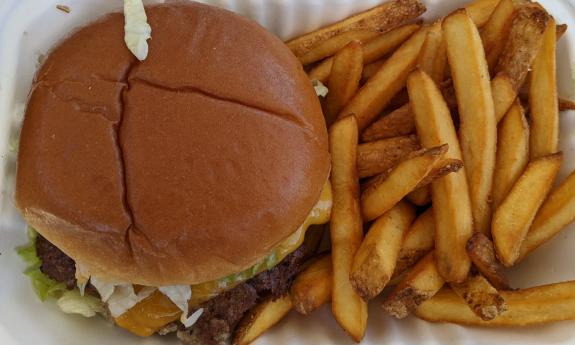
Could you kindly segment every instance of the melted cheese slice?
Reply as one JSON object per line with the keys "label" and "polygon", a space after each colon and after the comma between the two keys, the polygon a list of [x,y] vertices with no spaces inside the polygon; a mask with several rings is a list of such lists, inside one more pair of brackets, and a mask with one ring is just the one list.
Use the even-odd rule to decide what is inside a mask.
{"label": "melted cheese slice", "polygon": [[[306,231],[309,226],[328,222],[331,214],[332,198],[331,184],[327,181],[322,191],[319,201],[313,208],[304,222],[296,232],[278,245],[271,254],[247,270],[221,279],[192,286],[192,296],[188,303],[191,308],[216,296],[223,291],[232,288],[236,285],[251,278],[259,273],[269,269],[276,265],[292,252],[301,246],[305,238]],[[139,336],[150,336],[166,325],[179,319],[183,312],[166,296],[157,290],[152,295],[141,301],[125,313],[114,319],[117,325]]]}

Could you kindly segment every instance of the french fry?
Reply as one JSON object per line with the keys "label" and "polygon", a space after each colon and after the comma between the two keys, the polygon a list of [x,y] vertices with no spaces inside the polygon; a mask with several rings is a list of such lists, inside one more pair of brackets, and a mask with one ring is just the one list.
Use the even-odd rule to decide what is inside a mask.
{"label": "french fry", "polygon": [[546,242],[575,220],[575,172],[573,172],[562,183],[556,190],[552,192],[548,198],[543,204],[536,216],[524,242],[521,247],[519,260],[523,259],[531,252]]}
{"label": "french fry", "polygon": [[557,152],[559,139],[559,109],[557,92],[556,57],[556,27],[555,22],[552,18],[548,23],[543,36],[541,47],[533,63],[530,76],[529,91],[530,118],[531,122],[530,151],[532,159]]}
{"label": "french fry", "polygon": [[408,135],[414,133],[415,133],[415,123],[412,111],[411,110],[409,104],[405,104],[405,105],[380,118],[364,130],[361,136],[362,141],[366,142]]}
{"label": "french fry", "polygon": [[416,18],[426,10],[425,6],[418,0],[393,0],[376,7],[343,20],[313,32],[304,35],[287,42],[288,48],[297,56],[302,56],[319,44],[339,34],[351,31],[362,30],[385,32],[395,28],[408,21]]}
{"label": "french fry", "polygon": [[[362,47],[364,64],[368,65],[381,59],[388,54],[392,52],[422,26],[419,24],[407,24],[402,26],[381,35],[364,44]],[[333,64],[333,58],[328,58],[320,63],[309,72],[309,78],[312,80],[318,80],[326,83],[329,79]]]}
{"label": "french fry", "polygon": [[453,291],[465,301],[473,312],[483,320],[487,321],[495,319],[497,317],[507,310],[507,306],[504,299],[494,287],[489,282],[486,278],[479,274],[470,276],[462,283],[451,283],[450,285]]}
{"label": "french fry", "polygon": [[501,262],[508,267],[513,266],[520,254],[520,249],[530,227],[539,208],[547,196],[558,172],[562,161],[562,153],[557,153],[539,158],[531,162],[512,188],[507,196],[495,212],[492,225],[492,233],[497,255]]}
{"label": "french fry", "polygon": [[429,185],[422,187],[416,189],[407,195],[407,199],[412,203],[418,206],[425,206],[431,204],[432,200],[431,193],[431,187],[432,186]]}
{"label": "french fry", "polygon": [[430,208],[416,219],[407,231],[404,237],[401,249],[398,255],[394,274],[393,275],[394,277],[400,275],[433,249],[434,245],[435,229],[435,220],[433,214],[433,210]]}
{"label": "french fry", "polygon": [[350,43],[356,41],[363,43],[365,43],[381,34],[376,31],[364,30],[359,30],[355,31],[348,31],[335,36],[319,44],[306,53],[298,57],[302,65],[307,65],[321,60],[334,55]]}
{"label": "french fry", "polygon": [[427,37],[420,54],[419,59],[419,68],[428,74],[438,85],[443,81],[447,62],[446,45],[441,28],[441,22],[436,22],[427,33]]}
{"label": "french fry", "polygon": [[290,289],[290,294],[294,309],[301,314],[308,315],[323,305],[331,300],[332,286],[332,259],[330,255],[326,255],[317,259],[301,272],[295,278]]}
{"label": "french fry", "polygon": [[403,319],[416,310],[419,305],[424,301],[434,296],[443,286],[445,282],[439,273],[436,266],[434,253],[432,252],[421,259],[407,274],[404,279],[394,289],[389,296],[386,297],[382,305],[384,310],[393,316],[399,319]]}
{"label": "french fry", "polygon": [[[435,244],[438,270],[446,280],[454,282],[461,282],[467,277],[470,266],[470,261],[465,250],[465,246],[473,231],[473,223],[468,188],[465,171],[463,167],[459,172],[448,175],[432,183],[432,193],[433,207],[436,226]],[[407,84],[413,111],[415,115],[416,127],[422,146],[427,147],[432,147],[442,143],[449,143],[449,150],[445,158],[458,159],[462,157],[458,139],[449,110],[437,85],[422,70],[417,70],[410,75]]]}
{"label": "french fry", "polygon": [[575,110],[575,102],[571,100],[562,98],[559,98],[558,102],[559,110],[560,111]]}
{"label": "french fry", "polygon": [[417,309],[415,314],[422,319],[433,322],[448,322],[461,324],[494,327],[515,327],[542,324],[559,321],[575,319],[575,282],[571,281],[521,290],[500,292],[507,305],[507,311],[490,321],[484,321],[472,312],[463,299],[450,289],[444,289],[440,291],[432,298],[422,303]]}
{"label": "french fry", "polygon": [[444,19],[443,30],[447,45],[448,59],[457,97],[460,120],[460,138],[463,160],[465,164],[475,230],[487,233],[490,227],[491,213],[490,202],[495,161],[497,136],[497,125],[495,117],[488,70],[481,40],[476,27],[464,10],[457,10]]}
{"label": "french fry", "polygon": [[566,24],[558,24],[556,27],[556,38],[558,42],[563,36],[566,32],[568,29],[568,25]]}
{"label": "french fry", "polygon": [[361,207],[363,220],[367,222],[375,219],[387,212],[408,194],[416,188],[420,182],[424,180],[439,160],[443,158],[448,149],[448,145],[444,145],[433,148],[421,150],[415,153],[408,159],[401,162],[388,174],[377,180],[364,190],[361,196]]}
{"label": "french fry", "polygon": [[466,245],[467,252],[471,260],[479,272],[496,288],[500,290],[510,290],[509,282],[505,274],[503,265],[497,260],[493,243],[484,233],[475,232]]}
{"label": "french fry", "polygon": [[419,141],[415,135],[399,137],[374,141],[358,145],[357,154],[358,162],[357,162],[359,177],[362,178],[374,176],[387,171],[397,165],[399,162],[410,154],[420,149]]}
{"label": "french fry", "polygon": [[528,72],[540,48],[542,41],[544,32],[550,17],[541,6],[532,5],[519,8],[514,16],[508,39],[504,49],[501,54],[495,71],[496,75],[492,82],[493,96],[495,111],[495,115],[498,121],[501,120],[517,96],[519,91],[525,80]]}
{"label": "french fry", "polygon": [[414,68],[418,60],[419,53],[427,35],[427,30],[420,30],[412,36],[384,63],[376,74],[370,79],[366,83],[344,108],[341,112],[341,116],[345,116],[353,113],[358,119],[358,126],[360,130],[365,129],[389,103],[393,96],[397,94],[404,87],[408,75]]}
{"label": "french fry", "polygon": [[519,100],[517,99],[499,124],[496,162],[494,175],[493,188],[493,208],[496,209],[500,205],[524,170],[529,161],[529,125],[527,122],[524,111]]}
{"label": "french fry", "polygon": [[288,314],[292,307],[292,303],[289,295],[286,295],[276,300],[268,298],[261,302],[244,316],[236,328],[234,334],[232,344],[235,345],[247,345],[251,343],[261,335],[276,324]]}
{"label": "french fry", "polygon": [[380,59],[365,66],[364,67],[362,74],[362,80],[361,78],[362,83],[364,83],[369,79],[375,75],[376,73],[385,62],[385,60],[384,59]]}
{"label": "french fry", "polygon": [[415,209],[409,203],[401,202],[376,220],[370,228],[362,244],[355,255],[350,276],[350,280],[352,285],[360,296],[366,301],[373,299],[382,291],[389,281],[395,269],[397,258],[402,245],[402,241],[404,234],[411,224],[415,216]]}
{"label": "french fry", "polygon": [[466,5],[465,8],[473,21],[478,28],[484,26],[490,18],[501,0],[476,0]]}
{"label": "french fry", "polygon": [[359,183],[357,173],[357,154],[358,132],[357,123],[355,117],[351,116],[338,120],[330,129],[329,136],[332,161],[331,179],[333,192],[333,202],[330,228],[332,248],[332,263],[333,271],[332,294],[332,312],[337,322],[357,343],[363,338],[367,323],[367,305],[355,291],[350,283],[349,276],[354,256],[363,239],[363,231],[359,200]]}
{"label": "french fry", "polygon": [[511,0],[501,0],[484,26],[481,31],[481,36],[486,54],[486,58],[490,71],[494,71],[500,55],[504,49],[510,29],[512,25],[513,18],[516,12],[521,6],[525,4],[525,1]]}
{"label": "french fry", "polygon": [[463,162],[458,159],[447,158],[438,161],[434,164],[433,168],[430,172],[416,187],[417,189],[422,188],[429,185],[435,180],[445,176],[451,173],[457,172],[463,168]]}
{"label": "french fry", "polygon": [[328,85],[329,92],[324,103],[324,113],[328,126],[334,122],[339,112],[348,102],[357,91],[361,77],[363,68],[363,59],[361,43],[357,41],[352,41],[339,52],[335,57],[330,79]]}

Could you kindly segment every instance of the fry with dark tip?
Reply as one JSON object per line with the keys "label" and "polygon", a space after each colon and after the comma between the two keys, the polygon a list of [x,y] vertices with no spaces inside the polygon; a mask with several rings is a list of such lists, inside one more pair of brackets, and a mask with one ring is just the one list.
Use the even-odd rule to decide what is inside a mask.
{"label": "fry with dark tip", "polygon": [[521,6],[525,5],[526,1],[520,0],[501,0],[488,20],[485,25],[481,30],[481,36],[486,54],[486,58],[490,71],[494,71],[498,61],[499,57],[503,50],[512,24],[513,18],[516,12]]}
{"label": "fry with dark tip", "polygon": [[480,273],[496,288],[499,290],[510,290],[510,285],[505,273],[503,265],[498,260],[495,254],[494,244],[485,234],[477,232],[473,234],[466,246],[467,252],[472,262]]}
{"label": "fry with dark tip", "polygon": [[384,173],[364,190],[361,196],[361,203],[362,217],[365,222],[373,220],[384,214],[392,208],[408,194],[416,188],[430,173],[437,162],[442,159],[445,154],[448,150],[448,145],[444,145],[429,149],[423,149],[412,154],[410,158],[405,160],[400,163],[388,174]]}
{"label": "fry with dark tip", "polygon": [[289,295],[284,296],[275,300],[268,298],[261,302],[244,316],[236,328],[234,332],[232,343],[234,345],[248,345],[276,324],[287,315],[292,308],[292,303]]}
{"label": "fry with dark tip", "polygon": [[504,299],[494,287],[482,275],[478,274],[479,275],[472,275],[466,279],[463,283],[451,283],[450,285],[454,292],[462,298],[473,312],[483,320],[487,321],[495,319],[497,317],[507,310],[507,306]]}
{"label": "fry with dark tip", "polygon": [[416,263],[421,258],[432,250],[434,246],[435,228],[435,220],[433,214],[433,209],[429,208],[416,219],[407,231],[402,242],[401,249],[398,255],[395,270],[393,277],[397,276],[401,274]]}
{"label": "fry with dark tip", "polygon": [[434,251],[424,257],[409,271],[405,277],[394,289],[389,296],[386,297],[382,305],[384,310],[393,316],[399,319],[403,319],[416,310],[419,305],[424,301],[434,296],[443,286],[446,283],[439,273],[436,266]]}
{"label": "fry with dark tip", "polygon": [[505,47],[500,56],[491,85],[492,89],[495,114],[497,121],[501,120],[517,96],[520,89],[523,84],[530,69],[540,49],[544,32],[550,17],[542,7],[535,5],[520,7],[515,14]]}
{"label": "fry with dark tip", "polygon": [[[462,167],[458,172],[450,174],[437,180],[432,183],[432,194],[433,210],[436,224],[435,243],[438,270],[447,281],[460,282],[467,277],[470,266],[470,261],[465,250],[465,246],[473,231],[473,222],[467,182],[465,171],[466,167]],[[440,91],[431,78],[421,70],[417,70],[409,76],[407,84],[412,106],[415,116],[417,132],[423,147],[432,147],[442,143],[448,143],[450,148],[445,157],[460,160],[462,156],[456,132],[450,112]]]}
{"label": "fry with dark tip", "polygon": [[415,135],[398,137],[369,142],[359,145],[357,151],[358,162],[357,162],[359,177],[362,178],[374,176],[387,171],[394,167],[402,160],[410,154],[420,149],[419,141]]}
{"label": "fry with dark tip", "polygon": [[357,157],[358,129],[355,117],[349,116],[336,121],[329,131],[330,147],[332,158],[331,178],[333,194],[333,202],[330,229],[332,249],[332,264],[333,270],[332,293],[332,313],[339,324],[357,343],[363,338],[367,324],[367,305],[355,291],[352,286],[349,279],[353,259],[363,239],[363,232],[359,198],[359,181],[357,173]]}
{"label": "fry with dark tip", "polygon": [[[365,43],[362,47],[364,63],[366,65],[373,63],[381,59],[388,54],[392,52],[411,36],[415,32],[421,27],[421,24],[415,23],[417,24],[407,24],[385,33]],[[333,63],[333,58],[328,58],[323,61],[313,68],[309,73],[309,78],[312,80],[318,80],[326,83],[329,79]]]}
{"label": "fry with dark tip", "polygon": [[420,15],[425,12],[426,8],[419,0],[394,0],[383,3],[383,4],[318,30],[301,36],[287,42],[288,48],[298,57],[305,54],[319,44],[339,34],[351,31],[360,30],[365,30],[381,32],[385,32],[395,28],[408,21],[416,18]]}
{"label": "fry with dark tip", "polygon": [[330,126],[335,120],[342,107],[346,105],[351,98],[358,90],[363,68],[363,59],[361,43],[357,41],[352,41],[336,54],[331,74],[328,85],[329,92],[324,103],[324,113],[327,125]]}
{"label": "fry with dark tip", "polygon": [[500,292],[507,305],[507,311],[490,321],[485,321],[473,313],[465,301],[449,288],[442,289],[432,298],[422,303],[415,312],[416,316],[422,319],[433,322],[447,322],[460,324],[493,327],[516,327],[543,324],[559,321],[575,319],[575,281],[570,281],[521,290]]}
{"label": "fry with dark tip", "polygon": [[352,285],[360,296],[367,302],[377,296],[385,287],[391,278],[394,271],[404,235],[415,217],[415,208],[408,203],[401,202],[376,220],[370,228],[362,244],[355,255],[350,276],[350,280]]}
{"label": "fry with dark tip", "polygon": [[315,260],[301,272],[297,275],[290,289],[290,293],[294,309],[301,314],[308,315],[323,305],[331,300],[332,280],[332,259],[330,255],[325,255]]}
{"label": "fry with dark tip", "polygon": [[497,255],[502,264],[508,267],[513,266],[519,257],[522,244],[538,210],[547,196],[554,182],[562,161],[562,154],[558,153],[539,158],[529,163],[525,171],[517,181],[507,196],[495,212],[492,225],[492,233]]}
{"label": "fry with dark tip", "polygon": [[549,240],[575,220],[575,172],[572,172],[561,184],[557,189],[553,191],[541,207],[535,218],[521,247],[519,260],[523,259],[531,252]]}
{"label": "fry with dark tip", "polygon": [[443,20],[443,30],[447,45],[448,59],[457,99],[460,121],[459,135],[468,183],[474,224],[474,230],[489,233],[491,216],[491,195],[496,152],[497,134],[497,125],[495,117],[488,70],[482,43],[478,31],[465,10],[457,10]]}

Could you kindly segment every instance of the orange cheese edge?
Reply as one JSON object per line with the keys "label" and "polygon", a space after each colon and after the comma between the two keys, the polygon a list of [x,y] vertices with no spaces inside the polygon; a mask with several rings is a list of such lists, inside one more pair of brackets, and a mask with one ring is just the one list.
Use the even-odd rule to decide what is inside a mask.
{"label": "orange cheese edge", "polygon": [[[127,330],[136,335],[144,337],[152,335],[170,323],[179,320],[182,312],[171,300],[159,291],[155,291],[152,295],[141,301],[125,313],[114,319],[118,326]],[[273,252],[278,258],[278,263],[293,251],[301,246],[304,240],[307,228],[312,225],[325,223],[329,221],[331,213],[332,197],[331,184],[327,181],[322,190],[319,201],[310,212],[308,216],[300,228],[291,236],[278,245]],[[212,298],[224,290],[234,287],[219,281],[212,281],[192,286],[192,297],[189,302],[190,307],[193,307]]]}

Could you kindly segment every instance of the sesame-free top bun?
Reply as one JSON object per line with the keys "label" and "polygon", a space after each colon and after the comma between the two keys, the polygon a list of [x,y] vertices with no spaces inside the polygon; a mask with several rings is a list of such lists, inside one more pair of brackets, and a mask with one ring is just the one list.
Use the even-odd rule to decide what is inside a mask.
{"label": "sesame-free top bun", "polygon": [[329,173],[327,133],[318,100],[300,64],[280,40],[256,24],[230,12],[201,4],[185,2],[147,7],[147,16],[152,29],[148,58],[143,62],[136,61],[123,44],[123,14],[111,14],[73,33],[49,54],[37,75],[30,97],[21,136],[17,172],[17,204],[28,223],[77,262],[88,273],[102,278],[153,286],[199,283],[214,280],[247,268],[263,258],[301,225],[316,202]]}

